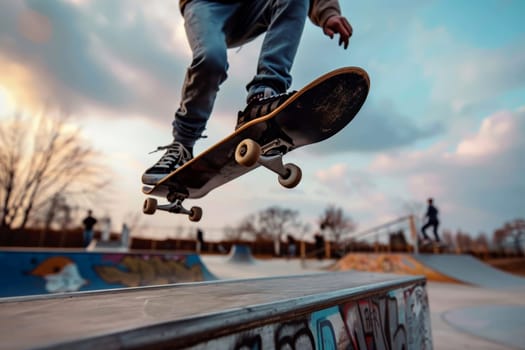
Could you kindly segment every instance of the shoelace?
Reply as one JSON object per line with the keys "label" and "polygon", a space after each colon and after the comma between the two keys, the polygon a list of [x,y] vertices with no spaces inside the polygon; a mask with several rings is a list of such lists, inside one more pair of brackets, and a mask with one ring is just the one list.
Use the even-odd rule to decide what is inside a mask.
{"label": "shoelace", "polygon": [[171,168],[172,164],[179,161],[181,158],[186,159],[191,158],[191,154],[189,152],[182,144],[177,142],[164,146],[160,146],[149,154],[164,150],[168,150],[167,151],[156,164],[155,167]]}

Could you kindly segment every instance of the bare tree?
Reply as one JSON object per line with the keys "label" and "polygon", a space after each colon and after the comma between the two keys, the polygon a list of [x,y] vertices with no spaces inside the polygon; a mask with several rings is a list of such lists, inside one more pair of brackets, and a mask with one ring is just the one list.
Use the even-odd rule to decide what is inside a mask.
{"label": "bare tree", "polygon": [[63,224],[67,225],[71,220],[71,209],[80,201],[92,198],[100,188],[107,184],[107,172],[96,164],[97,154],[81,136],[79,129],[66,124],[64,118],[48,117],[44,115],[28,119],[19,114],[0,125],[0,198],[2,205],[0,228],[15,229],[23,229],[33,220],[43,222],[50,226],[57,216],[57,212],[61,212]]}
{"label": "bare tree", "polygon": [[493,235],[493,241],[497,247],[501,250],[506,250],[506,241],[512,240],[514,245],[514,249],[517,254],[523,255],[523,238],[525,235],[525,219],[517,219],[510,222],[505,223],[502,227],[496,230]]}
{"label": "bare tree", "polygon": [[252,214],[243,219],[238,225],[234,226],[226,226],[223,231],[224,235],[227,240],[243,240],[243,239],[260,241],[261,240],[268,240],[268,239],[259,235],[255,226],[256,215]]}
{"label": "bare tree", "polygon": [[280,251],[280,245],[281,239],[288,235],[299,235],[303,233],[305,229],[305,224],[298,219],[299,214],[298,211],[273,206],[260,211],[258,213],[249,215],[244,219],[235,227],[227,227],[224,232],[226,237],[230,239],[238,239],[245,238],[257,241],[274,241],[275,253],[278,255]]}
{"label": "bare tree", "polygon": [[333,205],[329,205],[325,210],[319,220],[320,225],[337,243],[343,235],[353,232],[357,228],[357,224],[353,221],[351,217],[346,216],[342,208]]}
{"label": "bare tree", "polygon": [[486,234],[484,233],[480,233],[474,240],[474,249],[476,252],[485,254],[488,253],[489,249],[489,242]]}
{"label": "bare tree", "polygon": [[455,248],[457,245],[454,238],[452,231],[445,229],[444,231],[443,229],[442,238],[443,242],[446,246]]}
{"label": "bare tree", "polygon": [[456,239],[457,245],[460,251],[466,253],[464,252],[469,252],[473,250],[473,243],[474,241],[472,237],[469,233],[458,230],[456,234]]}

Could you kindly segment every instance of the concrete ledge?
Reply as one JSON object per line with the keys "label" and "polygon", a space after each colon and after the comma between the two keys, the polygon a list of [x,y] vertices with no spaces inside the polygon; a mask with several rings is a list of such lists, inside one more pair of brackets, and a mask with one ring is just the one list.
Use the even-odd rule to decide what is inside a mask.
{"label": "concrete ledge", "polygon": [[22,300],[5,300],[0,305],[0,336],[6,348],[73,348],[78,349],[107,348],[155,348],[234,349],[243,347],[269,349],[289,346],[297,348],[322,348],[322,344],[332,344],[336,348],[401,348],[410,349],[431,348],[430,316],[425,279],[421,277],[349,272],[297,276],[163,286],[125,289],[111,292],[75,293],[53,298],[26,298]]}

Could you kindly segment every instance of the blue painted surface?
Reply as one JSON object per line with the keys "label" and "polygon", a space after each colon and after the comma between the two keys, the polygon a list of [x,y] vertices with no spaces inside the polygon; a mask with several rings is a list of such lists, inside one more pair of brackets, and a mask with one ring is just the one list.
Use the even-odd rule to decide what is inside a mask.
{"label": "blue painted surface", "polygon": [[78,251],[31,251],[0,251],[0,297],[6,297],[80,291],[87,291],[186,282],[213,280],[218,279],[209,272],[197,254],[121,253],[90,252]]}
{"label": "blue painted surface", "polygon": [[230,251],[228,258],[228,262],[233,263],[247,264],[251,264],[255,263],[255,260],[252,255],[250,247],[246,245],[240,244],[235,244],[237,245],[233,245]]}

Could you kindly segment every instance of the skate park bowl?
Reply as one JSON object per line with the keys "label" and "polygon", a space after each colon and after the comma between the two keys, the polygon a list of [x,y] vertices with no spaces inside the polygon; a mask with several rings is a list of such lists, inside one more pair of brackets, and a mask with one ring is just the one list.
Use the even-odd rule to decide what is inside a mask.
{"label": "skate park bowl", "polygon": [[0,336],[4,348],[89,349],[93,348],[116,349],[170,348],[175,349],[422,349],[432,349],[432,339],[426,281],[423,277],[355,272],[332,272],[307,275],[141,287],[105,291],[0,299]]}
{"label": "skate park bowl", "polygon": [[253,257],[249,246],[240,244],[236,244],[231,247],[227,260],[229,263],[242,264],[253,264],[257,261]]}
{"label": "skate park bowl", "polygon": [[29,250],[12,248],[0,250],[0,297],[6,297],[41,294],[99,290],[191,282],[209,281],[217,279],[202,262],[199,255],[192,253],[175,253],[165,254],[157,252],[135,252],[131,253],[107,252],[89,252],[74,249],[66,250],[36,249]]}

